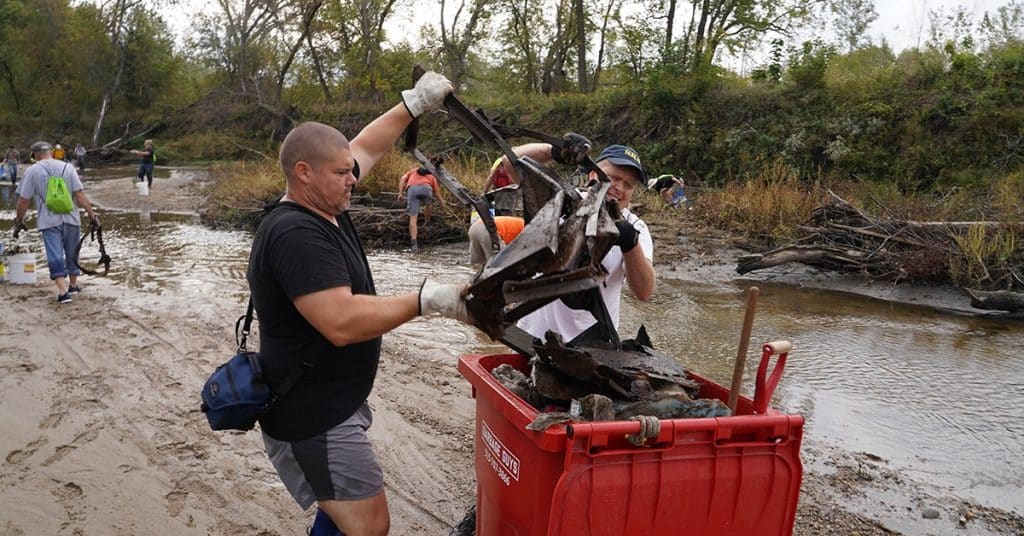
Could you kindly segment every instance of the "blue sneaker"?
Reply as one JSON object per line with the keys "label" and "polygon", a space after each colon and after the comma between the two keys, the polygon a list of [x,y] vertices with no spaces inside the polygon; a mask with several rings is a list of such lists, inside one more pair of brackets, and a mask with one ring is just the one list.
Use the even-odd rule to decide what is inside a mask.
{"label": "blue sneaker", "polygon": [[62,294],[57,297],[57,301],[62,304],[71,303],[72,301],[72,297],[70,292],[65,292],[67,293]]}
{"label": "blue sneaker", "polygon": [[69,286],[68,289],[67,293],[70,294],[77,294],[81,292],[81,291],[80,287],[76,286]]}

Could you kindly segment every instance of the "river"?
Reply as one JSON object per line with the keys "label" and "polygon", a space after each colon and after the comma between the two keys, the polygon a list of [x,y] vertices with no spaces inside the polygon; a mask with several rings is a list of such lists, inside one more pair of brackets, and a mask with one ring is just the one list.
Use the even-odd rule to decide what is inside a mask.
{"label": "river", "polygon": [[[687,274],[687,266],[659,267],[658,287],[652,300],[643,304],[629,297],[624,300],[621,333],[629,337],[643,322],[658,349],[676,357],[692,370],[728,386],[736,353],[747,286],[757,283],[761,292],[746,369],[744,393],[751,396],[760,343],[788,338],[794,346],[772,406],[806,417],[805,440],[842,452],[867,453],[932,492],[1024,515],[1024,324],[947,314],[926,307],[888,302],[846,293],[735,279],[730,276],[707,278]],[[109,252],[115,261],[104,283],[142,289],[156,296],[218,296],[245,303],[244,273],[250,241],[248,232],[209,229],[193,215],[100,210]],[[465,246],[459,244],[428,248],[418,254],[381,250],[368,252],[381,295],[413,290],[426,274],[445,273],[453,281],[467,281],[474,273],[466,264]],[[462,352],[497,351],[501,349],[468,327],[465,332],[447,334],[442,342]],[[14,214],[12,188],[0,185],[0,226],[4,243],[11,244],[9,230]],[[407,333],[424,335],[419,339],[439,343],[429,323],[411,323],[402,328]],[[804,458],[809,470],[828,472],[830,468]],[[98,258],[94,245],[83,254],[86,261]],[[863,510],[871,511],[870,497],[862,501]],[[39,241],[34,228],[26,239]],[[123,177],[124,171],[104,172]]]}

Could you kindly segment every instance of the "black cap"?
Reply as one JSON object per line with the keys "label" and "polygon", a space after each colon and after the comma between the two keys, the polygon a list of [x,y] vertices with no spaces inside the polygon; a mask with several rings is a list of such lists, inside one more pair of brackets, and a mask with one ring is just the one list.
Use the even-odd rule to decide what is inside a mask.
{"label": "black cap", "polygon": [[613,145],[605,148],[595,161],[609,160],[613,164],[619,166],[631,167],[639,173],[639,179],[638,186],[645,186],[647,182],[647,175],[641,163],[639,155],[633,148],[622,145]]}

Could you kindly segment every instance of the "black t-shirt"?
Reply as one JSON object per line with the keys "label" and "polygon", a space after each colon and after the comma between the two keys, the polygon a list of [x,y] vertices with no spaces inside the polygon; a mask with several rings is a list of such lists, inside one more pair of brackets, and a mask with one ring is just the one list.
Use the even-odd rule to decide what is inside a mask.
{"label": "black t-shirt", "polygon": [[149,153],[142,156],[142,163],[155,163],[155,146],[147,149],[145,148],[142,150]]}
{"label": "black t-shirt", "polygon": [[341,347],[334,346],[301,316],[291,301],[299,296],[338,286],[350,286],[353,294],[376,294],[371,273],[361,244],[347,214],[338,215],[338,227],[302,206],[291,202],[281,202],[270,206],[256,233],[251,251],[247,277],[259,323],[260,343],[260,361],[272,392],[278,389],[289,375],[302,371],[298,380],[260,420],[262,430],[272,437],[286,441],[296,441],[317,435],[348,419],[369,396],[377,370],[381,342],[380,338]]}

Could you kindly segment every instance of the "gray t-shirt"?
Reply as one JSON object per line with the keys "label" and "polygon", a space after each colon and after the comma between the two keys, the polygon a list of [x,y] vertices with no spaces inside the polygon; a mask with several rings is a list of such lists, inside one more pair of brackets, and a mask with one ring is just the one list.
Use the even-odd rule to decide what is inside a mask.
{"label": "gray t-shirt", "polygon": [[[21,198],[34,199],[37,212],[37,229],[41,230],[58,226],[65,223],[81,227],[78,203],[74,197],[73,193],[83,189],[82,183],[74,167],[55,159],[49,158],[38,162],[29,167],[25,172],[23,178],[16,191]],[[72,194],[73,208],[69,214],[53,214],[46,206],[45,202],[48,180],[50,176],[60,176],[64,178],[69,190]]]}

